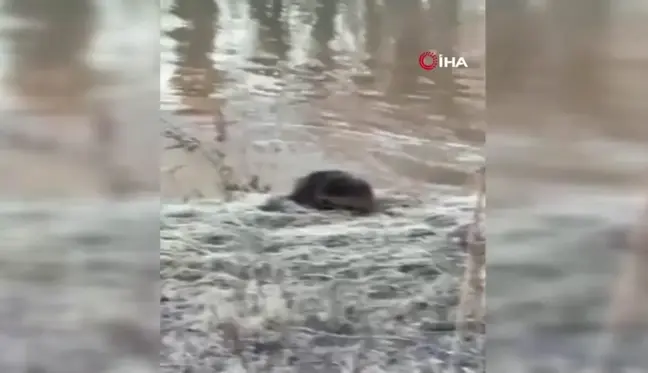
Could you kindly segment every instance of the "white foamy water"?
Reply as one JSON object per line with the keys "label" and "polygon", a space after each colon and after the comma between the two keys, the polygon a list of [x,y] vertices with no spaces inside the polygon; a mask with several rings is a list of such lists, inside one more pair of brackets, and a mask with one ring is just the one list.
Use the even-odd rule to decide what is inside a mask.
{"label": "white foamy water", "polygon": [[[441,369],[447,364],[454,335],[447,327],[453,320],[464,253],[447,235],[470,220],[475,200],[471,197],[453,196],[431,189],[420,199],[383,191],[384,211],[372,216],[354,217],[342,212],[321,212],[304,209],[280,198],[258,195],[227,204],[205,201],[182,205],[166,205],[162,214],[161,238],[162,314],[162,367],[165,372],[192,371],[233,372],[245,365],[250,372],[264,365],[272,372],[289,371],[338,372],[343,367],[372,366],[378,372],[410,372],[412,366]],[[459,359],[470,372],[483,363],[483,351],[477,343],[467,347]],[[240,350],[233,343],[233,330],[237,330]]]}

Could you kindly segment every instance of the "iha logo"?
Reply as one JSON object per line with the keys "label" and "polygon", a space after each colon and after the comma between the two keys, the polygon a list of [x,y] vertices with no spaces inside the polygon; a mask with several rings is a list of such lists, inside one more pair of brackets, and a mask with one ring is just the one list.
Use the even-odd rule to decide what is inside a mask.
{"label": "iha logo", "polygon": [[419,65],[425,70],[429,71],[434,69],[438,67],[450,67],[454,68],[461,67],[468,67],[467,63],[464,57],[450,57],[439,54],[435,51],[427,51],[420,54],[419,59]]}

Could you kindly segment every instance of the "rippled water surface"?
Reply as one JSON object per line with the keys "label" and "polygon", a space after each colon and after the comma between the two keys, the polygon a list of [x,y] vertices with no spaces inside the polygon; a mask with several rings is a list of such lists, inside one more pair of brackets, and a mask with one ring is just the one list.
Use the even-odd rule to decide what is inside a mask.
{"label": "rippled water surface", "polygon": [[[141,190],[159,190],[159,133],[153,124],[159,108],[158,69],[158,19],[155,7],[116,2],[76,0],[53,3],[36,0],[1,0],[0,5],[0,153],[0,172],[5,176],[0,184],[0,194],[31,199],[96,195],[106,194],[111,171],[116,169]],[[97,153],[104,146],[96,140],[97,122],[92,109],[98,106],[111,115],[111,147],[106,164],[96,163]]]}
{"label": "rippled water surface", "polygon": [[41,371],[52,372],[125,371],[146,372],[157,368],[158,326],[157,318],[150,316],[157,313],[158,264],[155,260],[157,256],[158,201],[151,199],[120,204],[95,201],[39,204],[28,206],[20,203],[3,201],[0,205],[0,239],[3,243],[0,259],[0,368],[4,372]]}
{"label": "rippled water surface", "polygon": [[[251,195],[243,200],[225,205],[207,201],[181,205],[167,205],[163,211],[161,232],[162,330],[163,345],[161,366],[165,373],[208,368],[217,372],[229,372],[242,365],[249,370],[265,368],[271,370],[336,372],[344,367],[366,367],[385,372],[404,372],[414,366],[424,369],[446,369],[452,356],[455,331],[447,326],[454,322],[463,258],[462,249],[448,236],[472,218],[473,198],[447,195],[447,191],[429,189],[426,197],[416,198],[385,191],[380,195],[385,211],[372,217],[356,218],[344,213],[323,213],[306,210],[287,201],[267,199],[265,195]],[[471,371],[478,371],[483,364],[483,339],[479,336],[456,357],[460,365]]]}
{"label": "rippled water surface", "polygon": [[[220,196],[218,168],[204,159],[206,154],[232,168],[236,181],[245,183],[256,175],[271,193],[223,205],[196,201],[184,206],[168,205],[163,217],[162,248],[164,368],[170,371],[205,366],[222,371],[263,366],[276,370],[336,372],[343,368],[401,372],[412,366],[443,369],[452,358],[454,330],[434,331],[436,323],[452,323],[464,253],[446,234],[469,221],[473,205],[469,184],[472,172],[483,163],[484,123],[483,16],[476,7],[461,9],[439,3],[434,7],[419,2],[386,5],[371,1],[330,2],[326,1],[287,2],[254,0],[247,2],[221,1],[164,1],[162,7],[161,106],[164,125],[201,142],[201,150],[189,155],[176,149],[164,151],[162,193],[167,200],[188,195]],[[308,212],[286,203],[260,208],[270,196],[287,192],[295,178],[319,168],[342,168],[355,172],[373,182],[382,198],[396,200],[387,212],[359,219],[342,214]],[[425,71],[418,64],[418,55],[431,48],[468,58],[469,69]],[[483,363],[482,339],[478,338],[456,360],[469,370],[478,370]],[[237,347],[231,329],[244,341],[238,356],[231,356]]]}
{"label": "rippled water surface", "polygon": [[[200,321],[196,304],[205,304],[197,269],[216,261],[239,269],[262,257],[293,271],[286,281],[287,292],[328,288],[321,282],[352,263],[373,270],[377,287],[398,277],[406,291],[421,292],[424,276],[399,273],[394,263],[431,257],[445,251],[445,241],[435,236],[413,237],[427,223],[427,233],[440,229],[428,220],[437,214],[454,222],[467,211],[437,209],[468,193],[464,186],[469,173],[484,161],[485,121],[485,19],[477,2],[464,2],[464,8],[444,5],[458,2],[288,1],[165,0],[159,3],[162,29],[159,73],[142,52],[150,40],[142,32],[151,11],[127,2],[101,2],[99,18],[81,0],[69,2],[67,11],[23,13],[34,0],[4,1],[15,8],[0,15],[1,130],[13,134],[17,128],[38,137],[76,139],[84,100],[95,94],[121,98],[111,101],[124,118],[124,160],[139,159],[140,169],[159,176],[166,201],[189,196],[221,197],[222,177],[204,155],[223,153],[218,164],[231,167],[238,182],[248,182],[254,175],[276,195],[287,191],[295,177],[315,168],[337,167],[356,171],[391,196],[404,193],[419,201],[395,214],[360,221],[299,211],[262,211],[258,199],[215,205],[207,200],[194,217],[162,215],[163,255],[173,258],[165,274],[168,288],[177,292],[174,307],[182,307],[181,297],[196,296],[188,323]],[[539,361],[564,358],[576,366],[591,358],[602,333],[600,323],[609,309],[610,285],[619,277],[618,254],[624,232],[645,205],[648,150],[645,120],[645,21],[637,19],[643,3],[635,1],[631,16],[617,11],[587,12],[569,2],[535,1],[533,10],[502,18],[493,9],[489,32],[489,99],[488,174],[489,294],[492,370],[518,370],[521,357]],[[87,158],[75,150],[62,158],[3,147],[0,170],[15,177],[3,179],[2,190],[39,195],[53,190],[70,195],[92,188],[78,180],[98,179],[69,166]],[[148,118],[159,110],[165,123],[200,141],[203,152],[188,153],[178,149],[164,150],[158,173],[158,152],[152,144],[157,141],[158,123],[148,125]],[[423,71],[417,64],[418,55],[429,48],[467,58],[469,69]],[[366,235],[376,236],[383,233],[377,251],[394,260],[392,267],[381,267],[381,256],[359,259],[353,249],[367,246]],[[49,28],[21,35],[26,18],[57,14],[45,20]],[[281,241],[279,254],[254,252],[257,238]],[[46,123],[69,124],[54,131],[32,116],[53,111],[58,115]],[[395,362],[415,362],[421,352],[414,343]],[[306,269],[324,277],[295,286],[295,279]],[[234,243],[242,221],[254,242]],[[424,317],[439,317],[434,309],[412,313],[419,328]],[[313,334],[293,334],[300,349],[314,341]],[[206,278],[221,285],[236,280],[225,272]],[[421,332],[386,323],[384,333]],[[377,361],[387,363],[385,356],[395,346],[379,345]],[[206,325],[199,324],[191,337],[200,344]],[[189,296],[181,290],[183,282],[200,283]],[[90,51],[93,56],[86,65],[71,57]],[[643,365],[640,354],[630,353],[629,365]],[[305,259],[289,257],[303,255],[303,247],[312,248],[313,256]],[[284,243],[285,236],[304,245],[301,249]],[[388,307],[371,317],[384,322]],[[52,34],[69,43],[51,44]],[[149,107],[140,102],[152,92]],[[344,359],[352,355],[348,350],[335,356]],[[43,60],[55,62],[42,70]],[[445,255],[432,258],[445,264]],[[232,215],[242,220],[231,225]],[[642,352],[641,341],[632,346]],[[435,250],[422,250],[429,243]]]}
{"label": "rippled water surface", "polygon": [[[307,170],[327,165],[349,168],[383,185],[398,183],[440,182],[455,185],[466,182],[466,174],[482,160],[484,91],[483,68],[483,18],[477,9],[432,8],[418,3],[395,7],[360,1],[337,3],[313,1],[295,3],[260,1],[242,2],[198,1],[191,4],[181,1],[164,1],[162,9],[161,108],[168,120],[183,124],[185,129],[208,143],[218,136],[228,139],[219,146],[242,179],[255,173],[278,190],[286,189],[293,179]],[[164,174],[163,193],[168,196],[176,196],[197,188],[209,195],[214,193],[214,176],[207,170],[212,167],[199,158],[171,151],[165,153],[164,163],[175,172]],[[470,69],[424,71],[418,64],[418,55],[428,49],[445,50],[468,59]],[[461,23],[457,29],[438,25],[447,32],[436,33],[425,28],[442,13]],[[218,123],[227,123],[216,130],[212,119],[218,113]],[[186,167],[179,170],[173,166],[180,164]]]}
{"label": "rippled water surface", "polygon": [[[489,41],[488,99],[488,189],[489,205],[487,223],[489,328],[488,367],[495,371],[586,371],[609,357],[610,346],[617,350],[609,371],[628,371],[648,366],[642,351],[646,351],[647,332],[635,327],[635,335],[624,341],[608,338],[610,315],[621,310],[641,307],[645,285],[626,278],[629,267],[621,254],[630,252],[627,241],[630,231],[638,225],[648,197],[648,137],[645,106],[638,101],[647,94],[643,88],[648,80],[647,57],[643,40],[646,9],[637,1],[631,13],[616,4],[601,2],[586,9],[564,2],[555,2],[544,13],[516,10],[516,17],[506,18],[503,13],[493,12],[493,27],[488,29]],[[625,289],[637,301],[634,305],[618,303],[618,289]],[[648,314],[639,312],[633,322],[644,323]],[[570,18],[562,15],[577,13],[580,17]],[[506,56],[516,56],[509,64]],[[603,58],[610,64],[597,64]]]}

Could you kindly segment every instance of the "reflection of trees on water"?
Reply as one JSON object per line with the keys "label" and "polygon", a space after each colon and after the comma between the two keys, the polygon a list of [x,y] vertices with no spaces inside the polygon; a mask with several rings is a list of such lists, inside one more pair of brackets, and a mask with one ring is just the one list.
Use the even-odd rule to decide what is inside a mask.
{"label": "reflection of trees on water", "polygon": [[[381,100],[388,100],[405,105],[416,96],[426,101],[437,113],[447,117],[459,115],[460,108],[455,101],[465,87],[457,83],[458,72],[449,68],[426,71],[419,66],[418,57],[423,51],[434,49],[448,56],[458,56],[457,48],[460,5],[456,0],[411,0],[403,2],[390,1],[360,0],[351,4],[336,1],[312,0],[312,18],[294,10],[307,7],[277,0],[249,0],[249,17],[259,25],[257,39],[258,50],[252,58],[255,65],[265,65],[262,69],[254,68],[254,73],[263,74],[274,71],[275,59],[262,57],[270,54],[281,61],[289,58],[288,50],[299,46],[289,44],[288,23],[301,24],[305,32],[310,25],[310,45],[306,47],[316,51],[313,56],[325,69],[314,85],[324,84],[332,76],[350,78],[358,85],[374,85],[369,90],[378,91]],[[179,67],[207,69],[211,63],[206,56],[211,49],[215,32],[213,25],[216,8],[212,0],[183,0],[192,3],[191,9],[178,16],[189,23],[182,31],[176,28],[170,35],[183,46],[177,46],[177,53],[180,57]],[[371,77],[364,75],[356,79],[355,73],[345,73],[356,68],[353,63],[364,64]],[[348,43],[349,38],[355,39],[353,44],[364,50],[354,50]],[[189,63],[188,50],[194,50],[194,62]],[[185,95],[194,94],[197,89],[184,88]],[[175,0],[175,9],[184,4],[182,0]]]}
{"label": "reflection of trees on water", "polygon": [[[460,10],[459,1],[441,0],[439,1],[431,1],[428,13],[428,23],[422,28],[427,29],[431,36],[430,44],[441,54],[448,56],[457,56],[456,50],[458,39],[459,16]],[[445,68],[447,69],[435,69],[430,75],[437,88],[437,97],[439,97],[439,108],[446,117],[453,118],[459,114],[458,108],[455,101],[458,96],[458,88],[453,69]]]}
{"label": "reflection of trees on water", "polygon": [[538,52],[538,43],[533,39],[537,34],[531,27],[533,23],[531,15],[527,10],[527,0],[497,0],[488,2],[488,20],[486,24],[487,66],[488,101],[497,100],[501,94],[505,96],[513,92],[519,92],[522,88],[525,77],[529,72],[530,61]]}
{"label": "reflection of trees on water", "polygon": [[370,69],[374,71],[379,61],[381,52],[383,29],[385,27],[381,11],[375,0],[364,0],[365,12],[365,50],[367,54],[367,59],[365,62]]}
{"label": "reflection of trees on water", "polygon": [[417,89],[418,80],[422,70],[418,63],[418,56],[425,49],[431,49],[423,39],[426,32],[424,15],[421,3],[411,1],[402,3],[388,2],[386,10],[395,17],[396,30],[395,39],[395,55],[393,60],[392,75],[391,83],[388,89],[389,93],[396,96],[404,94],[413,93]]}
{"label": "reflection of trees on water", "polygon": [[566,105],[565,110],[583,114],[590,113],[596,115],[603,114],[603,106],[605,102],[606,86],[606,77],[602,61],[606,58],[603,50],[606,43],[606,34],[609,30],[610,5],[609,0],[576,0],[568,2],[562,2],[553,0],[548,15],[558,26],[554,28],[558,33],[558,40],[563,41],[560,51],[564,53],[561,70],[557,72],[557,76],[561,101]]}
{"label": "reflection of trees on water", "polygon": [[250,0],[251,17],[259,24],[257,39],[261,49],[275,56],[280,60],[285,60],[289,47],[287,43],[287,27],[282,17],[283,13],[283,8],[281,0],[273,0],[269,1],[263,0]]}
{"label": "reflection of trees on water", "polygon": [[214,50],[214,41],[216,37],[216,22],[218,15],[218,5],[212,0],[175,0],[169,12],[184,21],[184,25],[167,32],[168,36],[175,41],[176,67],[171,82],[176,90],[178,95],[193,102],[193,98],[201,99],[202,104],[197,101],[187,110],[200,112],[204,110],[209,110],[210,103],[208,99],[216,90],[217,79],[218,73],[214,66],[214,62],[211,56]]}
{"label": "reflection of trees on water", "polygon": [[[466,86],[459,84],[460,71],[452,68],[440,68],[430,71],[423,70],[419,64],[418,57],[423,51],[433,50],[445,56],[459,56],[458,45],[459,20],[461,9],[459,2],[451,0],[434,0],[425,3],[421,1],[395,2],[386,2],[382,17],[395,26],[391,34],[381,34],[378,28],[380,17],[377,13],[375,3],[367,8],[367,31],[376,34],[369,40],[367,52],[373,55],[369,62],[376,60],[379,49],[376,45],[389,42],[390,38],[394,37],[395,49],[390,68],[391,82],[386,91],[390,98],[406,106],[412,96],[423,98],[431,110],[447,119],[457,119],[462,116],[462,108],[457,104],[457,99],[466,96],[462,91]],[[450,120],[447,124],[456,124],[454,120]]]}
{"label": "reflection of trees on water", "polygon": [[335,35],[335,28],[334,21],[338,13],[338,3],[334,1],[321,0],[317,0],[315,11],[315,22],[312,29],[312,37],[316,44],[317,51],[316,58],[328,68],[331,68],[333,63],[332,52],[329,44],[333,39]]}
{"label": "reflection of trees on water", "polygon": [[528,0],[499,0],[489,2],[487,27],[488,63],[487,68],[489,101],[519,95],[528,86],[532,92],[544,91],[544,99],[556,104],[569,113],[604,115],[606,90],[605,51],[611,17],[611,2],[607,0],[577,0],[571,1],[547,0],[542,8],[533,8]]}
{"label": "reflection of trees on water", "polygon": [[[33,103],[38,104],[34,99],[64,97],[74,102],[83,98],[91,88],[95,73],[86,61],[86,56],[91,45],[96,26],[96,17],[94,3],[90,0],[8,0],[5,4],[7,13],[35,22],[37,26],[14,31],[8,35],[11,49],[10,58],[10,74],[12,78],[9,84],[22,97]],[[81,106],[72,105],[73,111]]]}

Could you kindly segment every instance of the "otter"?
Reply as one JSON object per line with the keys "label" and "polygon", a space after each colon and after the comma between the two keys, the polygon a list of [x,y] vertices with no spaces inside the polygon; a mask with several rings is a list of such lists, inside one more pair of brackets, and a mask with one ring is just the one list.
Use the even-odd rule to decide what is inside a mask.
{"label": "otter", "polygon": [[297,180],[291,194],[286,197],[299,205],[320,210],[345,210],[360,214],[369,214],[376,210],[374,193],[370,184],[363,179],[344,171],[338,170],[323,170],[312,172],[305,176]]}

